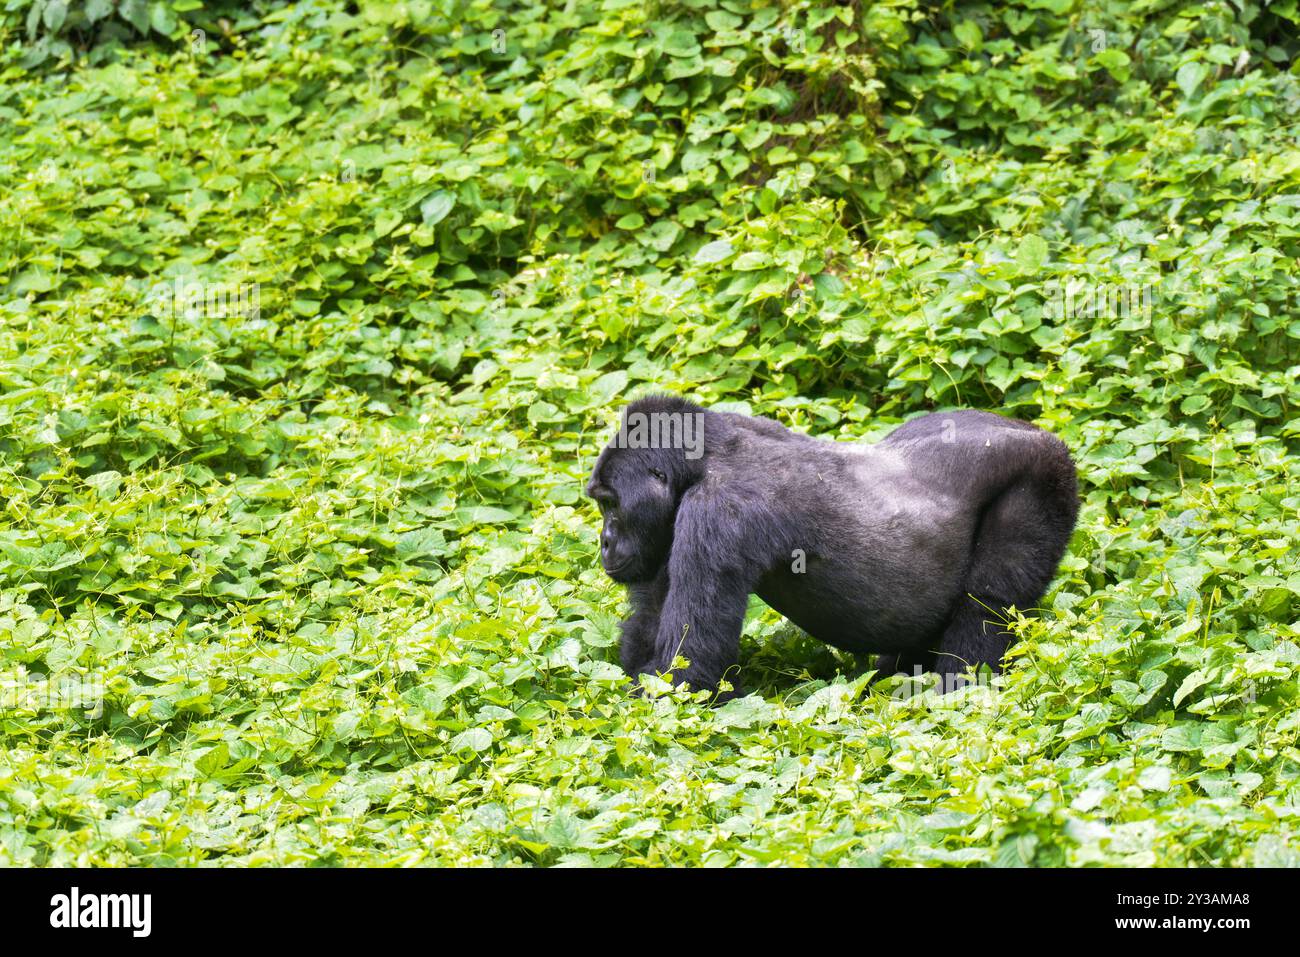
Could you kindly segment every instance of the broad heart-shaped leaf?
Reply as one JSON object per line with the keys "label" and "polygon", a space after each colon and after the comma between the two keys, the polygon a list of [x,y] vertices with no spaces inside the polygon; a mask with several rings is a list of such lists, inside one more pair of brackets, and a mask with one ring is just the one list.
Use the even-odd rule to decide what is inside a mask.
{"label": "broad heart-shaped leaf", "polygon": [[57,33],[65,21],[67,13],[67,3],[63,0],[48,0],[44,10],[43,19],[46,27],[52,33]]}
{"label": "broad heart-shaped leaf", "polygon": [[465,525],[497,525],[512,521],[516,518],[510,511],[494,506],[480,505],[478,506],[468,506],[458,509],[455,513],[455,517]]}
{"label": "broad heart-shaped leaf", "polygon": [[451,739],[449,746],[452,751],[470,750],[476,752],[486,751],[492,745],[492,735],[487,729],[475,727],[464,730]]}
{"label": "broad heart-shaped leaf", "polygon": [[426,197],[420,204],[420,211],[424,224],[431,226],[441,222],[451,211],[455,205],[455,198],[453,194],[444,190],[438,190]]}
{"label": "broad heart-shaped leaf", "polygon": [[628,381],[628,375],[626,371],[616,370],[611,372],[603,374],[590,385],[588,391],[594,405],[598,407],[607,405],[626,388]]}
{"label": "broad heart-shaped leaf", "polygon": [[733,254],[732,244],[725,240],[718,240],[709,243],[699,248],[694,257],[695,262],[704,264],[720,262]]}
{"label": "broad heart-shaped leaf", "polygon": [[660,252],[666,252],[681,234],[682,230],[678,224],[670,220],[659,220],[635,234],[639,242]]}
{"label": "broad heart-shaped leaf", "polygon": [[983,34],[978,24],[972,20],[962,20],[953,29],[953,33],[963,46],[968,49],[977,50],[982,46]]}
{"label": "broad heart-shaped leaf", "polygon": [[147,33],[149,28],[149,9],[144,0],[123,0],[118,9],[119,15],[130,23],[141,34]]}
{"label": "broad heart-shaped leaf", "polygon": [[85,484],[95,489],[100,499],[110,499],[118,493],[123,480],[122,474],[115,470],[109,470],[88,476],[84,479]]}
{"label": "broad heart-shaped leaf", "polygon": [[403,560],[441,554],[446,550],[446,540],[443,530],[432,525],[402,533],[398,538],[396,548],[396,555]]}
{"label": "broad heart-shaped leaf", "polygon": [[1018,264],[1024,272],[1035,272],[1046,262],[1049,252],[1048,243],[1039,235],[1027,235],[1021,239],[1016,256]]}
{"label": "broad heart-shaped leaf", "polygon": [[1187,696],[1205,684],[1210,680],[1210,675],[1199,669],[1188,674],[1174,694],[1172,700],[1173,707],[1178,707]]}
{"label": "broad heart-shaped leaf", "polygon": [[1190,98],[1209,72],[1208,67],[1203,62],[1194,61],[1181,65],[1176,74],[1176,82],[1185,97]]}
{"label": "broad heart-shaped leaf", "polygon": [[694,35],[689,32],[680,30],[672,33],[666,38],[663,44],[663,50],[671,56],[676,57],[691,57],[700,53],[701,48]]}
{"label": "broad heart-shaped leaf", "polygon": [[1201,746],[1202,733],[1206,725],[1199,723],[1185,723],[1167,727],[1161,737],[1161,747],[1167,751],[1175,751],[1179,752],[1200,750]]}
{"label": "broad heart-shaped leaf", "polygon": [[384,210],[377,215],[375,222],[375,236],[382,237],[390,233],[401,223],[403,218],[399,212],[388,210]]}
{"label": "broad heart-shaped leaf", "polygon": [[230,755],[228,745],[223,741],[208,750],[199,758],[195,762],[196,769],[201,773],[209,776],[225,767],[229,762]]}
{"label": "broad heart-shaped leaf", "polygon": [[1110,48],[1098,52],[1095,57],[1096,61],[1102,66],[1120,83],[1126,82],[1131,74],[1131,59],[1124,51],[1114,48]]}
{"label": "broad heart-shaped leaf", "polygon": [[1149,765],[1140,772],[1138,778],[1139,785],[1145,790],[1168,791],[1171,785],[1173,774],[1169,767],[1161,765]]}
{"label": "broad heart-shaped leaf", "polygon": [[718,709],[714,717],[715,726],[719,728],[741,728],[748,727],[760,722],[772,721],[779,711],[768,702],[756,695],[749,695],[744,697],[734,698]]}
{"label": "broad heart-shaped leaf", "polygon": [[732,264],[732,268],[738,271],[752,271],[762,269],[770,265],[772,261],[771,254],[761,251],[747,251],[739,256]]}
{"label": "broad heart-shaped leaf", "polygon": [[845,284],[839,277],[831,273],[823,272],[813,277],[813,284],[818,298],[824,301],[841,295],[845,289]]}

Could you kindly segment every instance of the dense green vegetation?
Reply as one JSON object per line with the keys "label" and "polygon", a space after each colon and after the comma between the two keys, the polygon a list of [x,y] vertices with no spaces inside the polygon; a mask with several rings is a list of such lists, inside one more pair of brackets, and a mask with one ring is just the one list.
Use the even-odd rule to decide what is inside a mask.
{"label": "dense green vegetation", "polygon": [[[1300,430],[1296,301],[1300,199],[1296,3],[1030,0],[999,4],[796,0],[274,3],[0,0],[0,862],[39,864],[1300,864]],[[899,677],[869,686],[870,662],[832,653],[755,601],[742,650],[744,696],[719,708],[661,683],[636,699],[613,660],[621,597],[596,562],[597,517],[580,488],[622,400],[654,387],[769,416],[818,435],[873,438],[918,412],[960,405],[1005,411],[1056,431],[1077,454],[1085,502],[1070,556],[996,686],[935,699]]]}

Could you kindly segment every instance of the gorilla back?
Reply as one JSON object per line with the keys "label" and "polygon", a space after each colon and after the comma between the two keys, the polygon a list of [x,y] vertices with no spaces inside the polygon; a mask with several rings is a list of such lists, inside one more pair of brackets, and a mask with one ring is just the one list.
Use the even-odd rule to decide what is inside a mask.
{"label": "gorilla back", "polygon": [[600,553],[606,572],[629,588],[633,611],[623,625],[620,654],[627,673],[667,672],[677,654],[691,662],[678,679],[710,689],[735,665],[748,595],[753,592],[808,633],[839,648],[880,654],[876,669],[882,673],[919,667],[951,677],[983,664],[997,670],[1012,637],[1004,625],[1007,608],[1031,609],[1047,590],[1072,533],[1078,510],[1076,469],[1063,442],[1030,424],[979,411],[934,413],[911,420],[874,445],[814,439],[791,431],[771,420],[709,411],[675,397],[655,396],[628,405],[616,439],[600,454],[587,489],[604,514]]}

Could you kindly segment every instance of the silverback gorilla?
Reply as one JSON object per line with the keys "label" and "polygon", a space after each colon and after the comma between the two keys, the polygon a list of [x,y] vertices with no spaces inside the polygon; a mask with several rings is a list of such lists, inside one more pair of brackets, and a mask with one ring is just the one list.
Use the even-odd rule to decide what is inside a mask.
{"label": "silverback gorilla", "polygon": [[973,410],[927,414],[909,421],[875,444],[835,442],[798,434],[769,419],[706,410],[675,396],[650,396],[628,405],[615,438],[598,456],[587,490],[602,512],[601,561],[610,578],[629,587],[632,612],[621,628],[620,657],[627,674],[667,673],[678,654],[690,665],[673,679],[712,690],[735,664],[749,594],[760,598],[815,638],[847,651],[877,653],[879,674],[922,668],[940,673],[951,688],[966,669],[988,664],[996,672],[1013,636],[1004,628],[1005,608],[1032,609],[1053,578],[1073,529],[1078,509],[1076,471],[1062,441],[1027,423]]}

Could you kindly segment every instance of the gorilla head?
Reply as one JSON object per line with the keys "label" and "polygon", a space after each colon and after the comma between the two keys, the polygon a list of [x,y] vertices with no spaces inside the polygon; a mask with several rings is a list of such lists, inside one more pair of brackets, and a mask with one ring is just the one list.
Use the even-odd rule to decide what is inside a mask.
{"label": "gorilla head", "polygon": [[600,537],[602,566],[612,579],[625,585],[653,580],[668,560],[673,540],[673,524],[681,496],[702,474],[703,409],[674,397],[654,396],[629,404],[621,420],[619,431],[598,458],[586,490],[599,506],[604,521]]}

